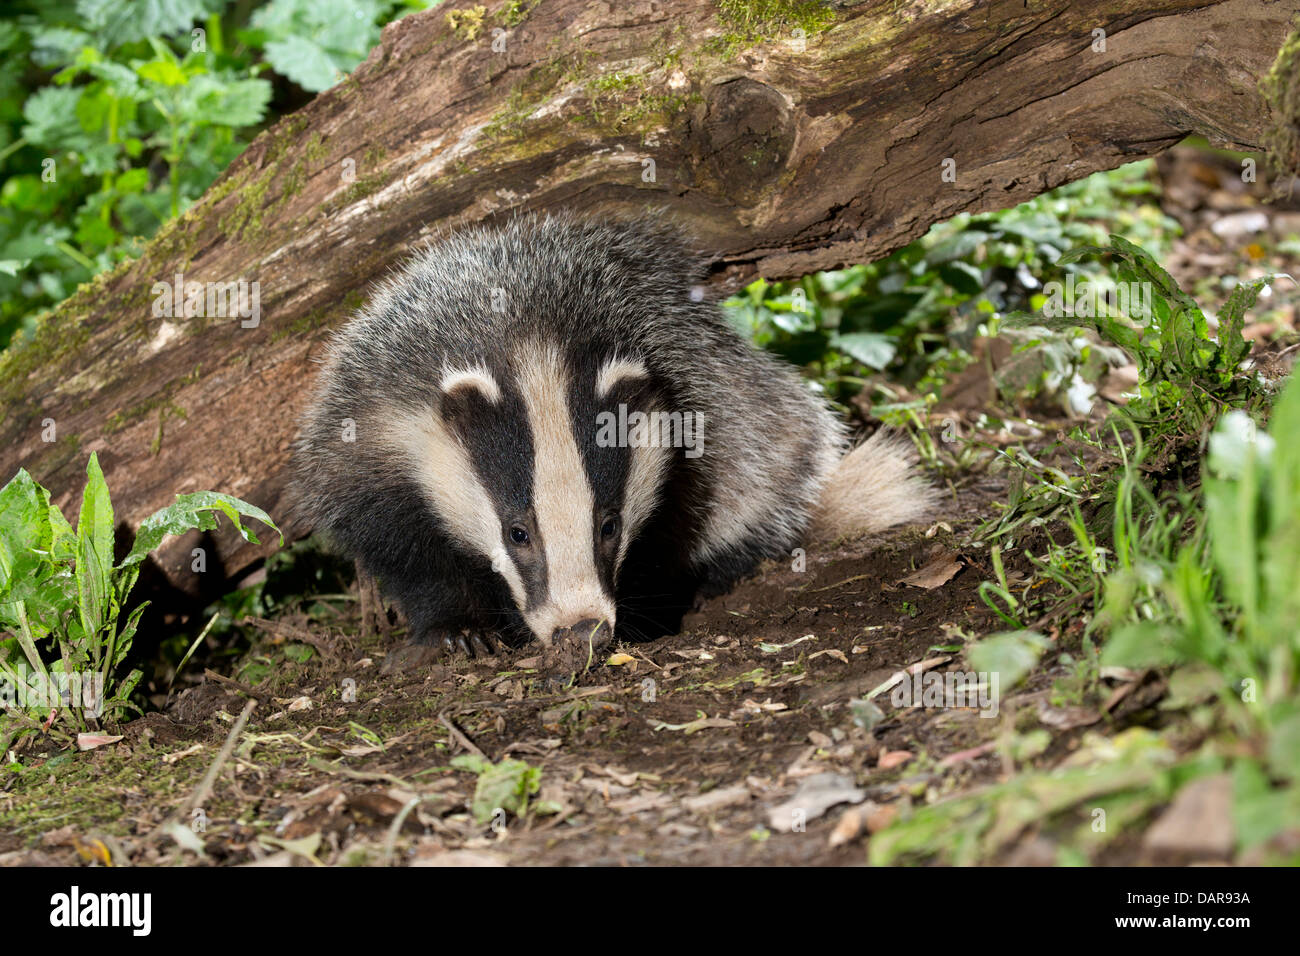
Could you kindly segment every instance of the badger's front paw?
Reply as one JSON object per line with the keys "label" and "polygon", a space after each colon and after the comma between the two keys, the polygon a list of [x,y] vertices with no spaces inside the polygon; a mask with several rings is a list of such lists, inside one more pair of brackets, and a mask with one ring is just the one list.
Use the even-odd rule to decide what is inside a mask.
{"label": "badger's front paw", "polygon": [[498,641],[490,634],[468,631],[453,633],[439,631],[422,634],[394,649],[386,656],[380,672],[386,675],[416,671],[461,655],[471,658],[490,657],[498,651]]}

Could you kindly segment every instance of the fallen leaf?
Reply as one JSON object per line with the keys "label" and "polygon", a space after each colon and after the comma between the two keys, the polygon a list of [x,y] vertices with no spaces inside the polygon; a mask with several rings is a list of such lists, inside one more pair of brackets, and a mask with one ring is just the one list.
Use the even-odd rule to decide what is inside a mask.
{"label": "fallen leaf", "polygon": [[913,573],[901,579],[898,583],[926,589],[935,589],[945,584],[957,574],[963,566],[960,555],[955,553],[946,553],[938,556]]}
{"label": "fallen leaf", "polygon": [[182,850],[190,850],[201,857],[205,856],[205,843],[191,828],[178,821],[172,821],[166,828],[166,832],[177,844]]}
{"label": "fallen leaf", "polygon": [[647,718],[647,722],[653,731],[666,730],[682,731],[686,734],[690,734],[702,729],[715,728],[728,728],[737,726],[735,721],[724,718],[713,718],[701,717],[694,721],[682,724],[672,724]]}
{"label": "fallen leaf", "polygon": [[996,742],[991,742],[953,753],[943,758],[938,764],[938,768],[944,768],[976,758],[992,752],[996,749]]}
{"label": "fallen leaf", "polygon": [[778,653],[783,650],[790,648],[807,641],[815,641],[817,638],[812,634],[808,634],[786,644],[776,644],[768,642],[761,642],[757,645],[759,650],[768,654]]}
{"label": "fallen leaf", "polygon": [[1040,699],[1038,703],[1038,716],[1041,723],[1062,730],[1066,730],[1095,724],[1102,719],[1102,714],[1091,708],[1078,706],[1062,707],[1053,707],[1044,700]]}
{"label": "fallen leaf", "polygon": [[77,745],[79,750],[84,751],[88,751],[103,746],[115,743],[123,739],[123,735],[101,735],[85,733],[79,733],[77,736]]}
{"label": "fallen leaf", "polygon": [[628,815],[653,810],[661,810],[676,804],[676,800],[670,795],[653,791],[647,791],[625,799],[610,801],[608,805],[609,809]]}
{"label": "fallen leaf", "polygon": [[112,857],[108,848],[102,840],[92,838],[84,841],[74,836],[73,842],[78,855],[90,862],[95,862],[105,866],[113,866]]}
{"label": "fallen leaf", "polygon": [[794,795],[787,801],[769,809],[768,818],[771,828],[779,832],[792,832],[795,824],[818,818],[826,813],[830,808],[843,803],[859,803],[865,799],[866,792],[854,786],[852,779],[836,773],[823,772],[805,778]]}
{"label": "fallen leaf", "polygon": [[507,865],[505,857],[500,854],[475,850],[454,850],[423,857],[418,857],[410,862],[409,866],[430,867],[498,867]]}
{"label": "fallen leaf", "polygon": [[689,812],[699,815],[706,815],[728,807],[748,802],[752,798],[749,789],[743,783],[731,787],[716,789],[703,794],[685,798],[681,802],[682,806]]}
{"label": "fallen leaf", "polygon": [[194,744],[193,746],[181,751],[165,754],[162,757],[163,762],[167,764],[175,763],[187,757],[203,752],[204,748],[202,744]]}
{"label": "fallen leaf", "polygon": [[953,660],[951,655],[938,657],[925,659],[908,666],[904,669],[896,672],[889,678],[866,695],[868,700],[890,689],[910,675],[913,676]]}
{"label": "fallen leaf", "polygon": [[1180,790],[1171,805],[1148,830],[1143,840],[1143,850],[1153,862],[1179,865],[1196,862],[1225,861],[1231,858],[1236,841],[1236,831],[1232,815],[1233,801],[1233,781],[1227,773],[1194,779]]}
{"label": "fallen leaf", "polygon": [[892,769],[902,765],[912,760],[914,756],[911,752],[903,750],[897,751],[882,751],[877,764],[878,768],[882,770]]}
{"label": "fallen leaf", "polygon": [[897,806],[893,804],[877,805],[867,813],[865,822],[868,833],[874,834],[890,826],[897,817],[899,812]]}
{"label": "fallen leaf", "polygon": [[850,842],[858,838],[864,830],[865,820],[868,804],[861,807],[852,807],[845,811],[834,828],[828,840],[828,845],[833,848]]}
{"label": "fallen leaf", "polygon": [[267,834],[258,835],[258,842],[269,848],[279,848],[295,855],[300,856],[317,865],[322,865],[315,855],[319,849],[322,841],[321,832],[316,832],[296,840],[282,840]]}

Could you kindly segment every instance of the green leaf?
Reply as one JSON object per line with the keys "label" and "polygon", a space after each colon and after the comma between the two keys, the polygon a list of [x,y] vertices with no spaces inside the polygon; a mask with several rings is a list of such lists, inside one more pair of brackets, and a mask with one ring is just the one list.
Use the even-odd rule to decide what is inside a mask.
{"label": "green leaf", "polygon": [[208,124],[236,127],[256,125],[262,121],[272,94],[270,82],[260,79],[247,79],[227,82],[205,74],[195,78],[191,85],[192,103],[189,112]]}
{"label": "green leaf", "polygon": [[868,332],[855,332],[833,335],[829,341],[832,347],[844,352],[863,364],[878,370],[886,368],[897,352],[897,343],[895,339],[885,334]]}
{"label": "green leaf", "polygon": [[943,265],[939,270],[940,277],[957,292],[967,295],[977,295],[984,287],[983,273],[980,269],[966,262],[959,260],[955,260]]}
{"label": "green leaf", "polygon": [[1245,313],[1254,306],[1263,287],[1274,281],[1279,275],[1272,275],[1261,278],[1239,283],[1224,304],[1219,313],[1219,340],[1224,366],[1233,370],[1249,352],[1250,344],[1243,336]]}
{"label": "green leaf", "polygon": [[533,768],[523,761],[508,759],[494,765],[474,755],[466,755],[451,759],[451,766],[477,773],[478,779],[474,796],[471,803],[471,812],[478,823],[488,823],[499,808],[520,817],[526,814],[529,796],[539,791],[542,770]]}
{"label": "green leaf", "polygon": [[281,544],[284,540],[279,528],[263,510],[237,498],[213,492],[200,492],[178,496],[173,504],[146,518],[137,531],[135,542],[130,552],[118,567],[124,569],[137,565],[169,535],[181,534],[191,530],[217,530],[216,513],[226,514],[245,541],[258,544],[258,538],[240,521],[241,515],[254,518],[271,528],[279,535]]}
{"label": "green leaf", "polygon": [[1016,685],[1032,670],[1048,643],[1044,636],[1034,631],[1025,630],[993,634],[968,647],[967,659],[972,669],[982,673],[998,673],[1002,691],[1008,690]]}
{"label": "green leaf", "polygon": [[111,624],[116,615],[112,606],[116,602],[110,586],[114,554],[114,519],[109,493],[96,454],[92,452],[87,467],[87,478],[77,528],[76,577],[79,607],[84,631],[93,641],[105,624]]}
{"label": "green leaf", "polygon": [[1300,812],[1300,788],[1274,788],[1258,763],[1249,759],[1241,759],[1235,762],[1233,769],[1233,806],[1232,813],[1239,847],[1244,849],[1264,843],[1286,828],[1289,821],[1294,820]]}
{"label": "green leaf", "polygon": [[275,70],[310,92],[321,92],[333,86],[341,78],[343,70],[327,51],[311,40],[301,36],[291,35],[284,39],[267,42],[265,49],[266,57]]}
{"label": "green leaf", "polygon": [[78,103],[83,93],[82,89],[46,86],[29,96],[23,104],[23,116],[26,122],[21,135],[34,145],[56,152],[88,148],[93,141],[84,130],[77,113]]}
{"label": "green leaf", "polygon": [[93,30],[106,49],[151,37],[168,36],[188,32],[193,23],[207,15],[205,0],[77,0],[77,14]]}
{"label": "green leaf", "polygon": [[1174,648],[1174,634],[1168,624],[1154,621],[1142,621],[1124,625],[1115,629],[1107,639],[1102,649],[1101,663],[1106,666],[1116,666],[1138,669],[1164,666],[1178,662],[1181,657]]}
{"label": "green leaf", "polygon": [[64,610],[72,606],[74,589],[68,566],[72,554],[71,531],[58,508],[49,502],[48,492],[23,469],[0,491],[0,625],[13,632],[29,664],[40,673],[42,669],[34,641],[42,640],[59,626]]}
{"label": "green leaf", "polygon": [[137,629],[139,620],[144,610],[148,607],[150,602],[145,601],[132,610],[118,633],[114,647],[114,657],[111,663],[112,668],[116,668],[122,661],[128,652]]}
{"label": "green leaf", "polygon": [[184,86],[188,81],[186,75],[174,59],[160,59],[141,64],[137,69],[137,74],[144,80],[167,87]]}

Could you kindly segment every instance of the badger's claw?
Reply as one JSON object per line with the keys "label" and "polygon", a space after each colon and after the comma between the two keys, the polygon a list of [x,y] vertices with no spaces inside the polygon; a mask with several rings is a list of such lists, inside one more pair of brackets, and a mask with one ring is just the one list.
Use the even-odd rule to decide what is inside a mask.
{"label": "badger's claw", "polygon": [[468,657],[473,658],[490,657],[496,653],[496,644],[490,635],[483,634],[476,632],[462,632],[456,635],[445,635],[441,643],[445,654],[463,654]]}

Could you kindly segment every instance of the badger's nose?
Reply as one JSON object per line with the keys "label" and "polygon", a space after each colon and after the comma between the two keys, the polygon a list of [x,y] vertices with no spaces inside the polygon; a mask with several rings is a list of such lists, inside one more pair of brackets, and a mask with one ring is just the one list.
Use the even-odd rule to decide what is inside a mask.
{"label": "badger's nose", "polygon": [[555,646],[572,641],[588,644],[594,651],[609,643],[612,636],[612,628],[606,620],[589,618],[567,627],[561,627],[554,630],[551,636],[551,645]]}

